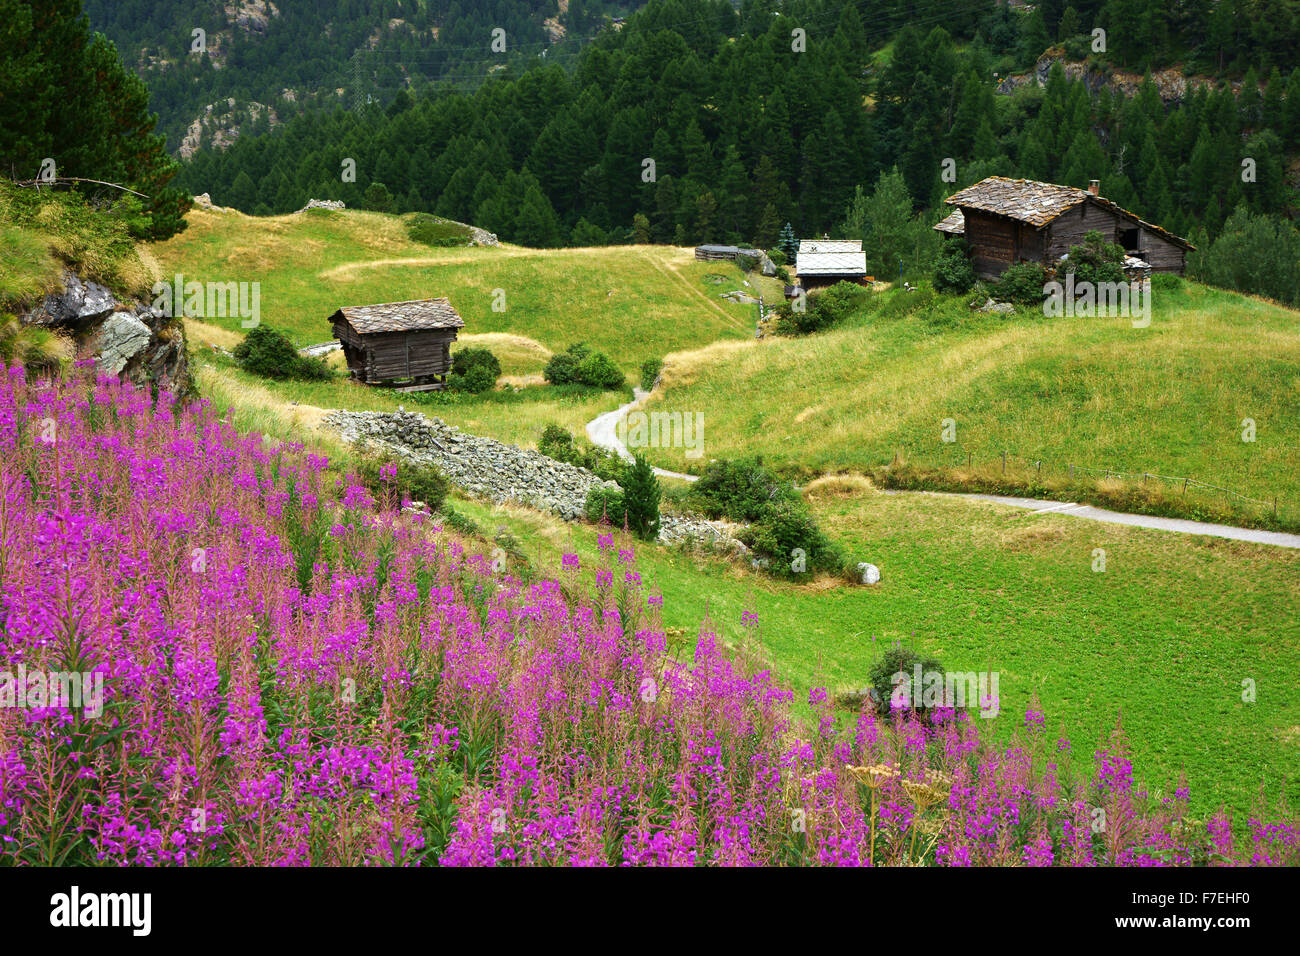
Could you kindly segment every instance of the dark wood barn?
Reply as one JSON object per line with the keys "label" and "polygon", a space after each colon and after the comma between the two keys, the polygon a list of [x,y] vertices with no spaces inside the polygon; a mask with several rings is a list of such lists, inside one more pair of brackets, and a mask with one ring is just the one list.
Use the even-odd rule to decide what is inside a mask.
{"label": "dark wood barn", "polygon": [[331,316],[334,336],[340,341],[351,375],[365,384],[394,386],[410,391],[443,388],[451,365],[450,346],[465,323],[446,298],[429,299],[341,308]]}
{"label": "dark wood barn", "polygon": [[1071,246],[1081,244],[1084,234],[1095,230],[1153,271],[1184,273],[1186,252],[1195,248],[1184,239],[1142,219],[1099,194],[1099,181],[1093,180],[1088,190],[1048,183],[992,176],[949,197],[946,202],[957,209],[934,228],[950,236],[964,236],[971,248],[975,270],[981,277],[994,278],[1015,262],[1036,262],[1053,270]]}

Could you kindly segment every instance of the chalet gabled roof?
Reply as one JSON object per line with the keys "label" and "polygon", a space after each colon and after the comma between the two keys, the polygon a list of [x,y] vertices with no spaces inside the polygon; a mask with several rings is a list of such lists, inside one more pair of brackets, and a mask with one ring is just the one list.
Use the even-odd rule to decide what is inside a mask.
{"label": "chalet gabled roof", "polygon": [[1014,219],[1041,228],[1071,209],[1090,201],[1119,216],[1139,224],[1173,243],[1190,250],[1195,248],[1184,239],[1140,218],[1112,201],[1078,188],[1030,180],[994,176],[987,178],[948,197],[944,202],[962,209],[972,209]]}
{"label": "chalet gabled roof", "polygon": [[854,253],[862,251],[862,240],[804,239],[800,240],[797,257],[801,257],[808,254],[831,253]]}
{"label": "chalet gabled roof", "polygon": [[820,252],[816,253],[800,252],[796,261],[796,272],[800,277],[826,275],[866,276],[866,259],[864,251],[854,252]]}
{"label": "chalet gabled roof", "polygon": [[446,297],[360,306],[344,307],[336,311],[332,318],[340,316],[359,334],[460,328],[464,326],[463,320],[452,306]]}
{"label": "chalet gabled roof", "polygon": [[1041,227],[1068,210],[1084,202],[1090,194],[1085,190],[1055,184],[994,176],[985,179],[956,193],[945,201],[950,205],[1001,215]]}

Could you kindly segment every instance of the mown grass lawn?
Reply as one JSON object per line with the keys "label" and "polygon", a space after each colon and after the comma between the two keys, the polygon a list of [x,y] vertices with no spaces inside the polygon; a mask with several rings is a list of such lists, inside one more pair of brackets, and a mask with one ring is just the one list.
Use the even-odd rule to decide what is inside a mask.
{"label": "mown grass lawn", "polygon": [[[732,563],[640,545],[638,563],[644,579],[664,594],[664,621],[693,638],[706,613],[731,643],[741,640],[743,611],[756,611],[764,656],[801,695],[814,685],[847,691],[860,688],[878,649],[896,640],[912,641],[952,671],[998,671],[1003,711],[988,724],[1000,738],[1010,737],[1036,694],[1052,729],[1085,756],[1121,722],[1133,749],[1137,777],[1149,788],[1169,791],[1185,771],[1198,813],[1224,804],[1247,814],[1260,787],[1275,801],[1285,785],[1289,800],[1300,798],[1300,700],[1295,695],[1300,649],[1300,552],[1105,524],[954,499],[875,493],[818,496],[815,485],[809,498],[823,526],[853,557],[879,565],[883,580],[873,588],[822,581],[801,586],[779,582]],[[588,567],[595,558],[595,527],[573,527],[525,510],[458,502],[491,535],[503,526],[519,537],[523,551],[554,575],[561,550],[573,548]],[[1256,702],[1242,702],[1243,680],[1255,681]],[[1094,549],[1106,550],[1106,571],[1093,572]]]}
{"label": "mown grass lawn", "polygon": [[[696,262],[690,249],[660,246],[631,246],[546,250],[517,247],[443,248],[420,244],[409,239],[399,217],[356,211],[306,213],[258,218],[237,213],[194,210],[187,218],[188,230],[153,248],[164,276],[183,273],[187,280],[261,282],[261,321],[288,333],[300,346],[330,340],[328,317],[340,306],[446,296],[466,321],[465,334],[510,333],[531,339],[553,352],[586,340],[630,372],[644,360],[723,339],[753,336],[755,306],[727,302],[718,294],[739,287],[739,271],[730,263]],[[204,317],[206,321],[238,331],[239,318]],[[727,273],[728,282],[719,287],[703,281],[709,273]]]}

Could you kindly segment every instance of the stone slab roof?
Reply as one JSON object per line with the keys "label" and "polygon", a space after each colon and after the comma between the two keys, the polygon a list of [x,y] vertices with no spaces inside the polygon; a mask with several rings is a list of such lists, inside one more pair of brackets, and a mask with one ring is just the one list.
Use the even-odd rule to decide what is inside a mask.
{"label": "stone slab roof", "polygon": [[1195,249],[1186,240],[1144,220],[1110,200],[1079,188],[1029,180],[992,176],[960,191],[944,201],[950,205],[1000,215],[1038,227],[1046,225],[1067,211],[1085,202],[1091,201],[1121,217],[1136,223],[1186,249]]}
{"label": "stone slab roof", "polygon": [[447,298],[436,298],[340,308],[334,316],[341,315],[358,334],[462,328],[465,324]]}
{"label": "stone slab roof", "polygon": [[952,213],[933,227],[935,229],[947,233],[955,235],[963,235],[965,230],[964,215],[960,208]]}

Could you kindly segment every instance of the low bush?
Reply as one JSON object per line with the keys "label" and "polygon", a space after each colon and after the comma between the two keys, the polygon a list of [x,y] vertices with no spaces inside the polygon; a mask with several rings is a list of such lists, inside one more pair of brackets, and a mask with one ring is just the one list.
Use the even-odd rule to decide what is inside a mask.
{"label": "low bush", "polygon": [[547,424],[543,430],[538,449],[541,453],[556,460],[588,469],[604,480],[621,482],[626,465],[617,454],[610,450],[593,446],[581,447],[567,430],[557,425]]}
{"label": "low bush", "polygon": [[790,577],[807,572],[840,572],[845,564],[841,553],[820,529],[803,500],[790,484],[780,480],[764,467],[759,457],[710,462],[686,499],[689,505],[712,519],[723,519],[750,524],[738,536],[773,573]]}
{"label": "low bush", "polygon": [[976,280],[975,270],[971,261],[968,242],[961,238],[954,238],[945,241],[936,261],[933,277],[933,285],[936,291],[947,293],[962,294],[970,291]]}
{"label": "low bush", "polygon": [[259,325],[248,332],[244,339],[233,351],[233,357],[244,370],[265,378],[313,381],[326,380],[333,376],[330,369],[323,361],[301,355],[285,335],[265,325]]}
{"label": "low bush", "polygon": [[806,572],[838,573],[844,568],[844,559],[840,551],[825,535],[801,498],[796,496],[775,501],[763,510],[758,520],[739,534],[739,539],[761,558],[768,559],[770,570],[782,576],[793,577]]}
{"label": "low bush", "polygon": [[1046,277],[1044,268],[1039,263],[1021,263],[1012,266],[1003,272],[997,283],[995,292],[998,299],[1024,305],[1035,305],[1043,302]]}
{"label": "low bush", "polygon": [[448,381],[448,388],[478,394],[494,388],[501,371],[500,362],[490,350],[484,348],[469,347],[456,350],[452,357],[452,369]]}
{"label": "low bush", "polygon": [[776,328],[778,334],[794,336],[814,333],[831,328],[865,305],[872,293],[863,287],[847,282],[840,282],[827,289],[809,294],[805,298],[802,310],[797,307],[799,299],[784,303],[777,311]]}
{"label": "low bush", "polygon": [[915,666],[920,663],[923,682],[926,675],[936,671],[943,675],[942,667],[936,659],[924,657],[912,649],[895,644],[884,651],[873,665],[869,673],[869,694],[877,713],[888,715],[892,712],[891,702],[897,688],[901,699],[906,701],[907,705],[900,709],[921,712],[925,708],[913,706],[912,701],[922,698],[918,695],[914,696],[911,689],[915,678]]}
{"label": "low bush", "polygon": [[779,481],[763,466],[761,457],[755,456],[731,460],[721,459],[709,463],[691,489],[690,498],[694,507],[710,519],[724,519],[736,522],[756,522],[774,502],[797,496],[792,487]]}
{"label": "low bush", "polygon": [[461,247],[470,245],[470,231],[466,226],[425,213],[416,213],[410,218],[407,228],[408,236],[411,240],[435,247]]}
{"label": "low bush", "polygon": [[652,390],[662,370],[663,362],[661,359],[647,359],[641,364],[640,369],[641,376],[640,387],[647,391]]}
{"label": "low bush", "polygon": [[419,464],[403,458],[393,459],[364,448],[356,466],[356,473],[366,487],[372,491],[377,501],[387,501],[392,507],[400,507],[403,501],[422,502],[432,511],[440,510],[450,487],[448,480],[440,470],[431,465]]}
{"label": "low bush", "polygon": [[583,343],[575,343],[562,352],[554,354],[545,367],[543,375],[547,382],[554,385],[578,384],[607,389],[622,387],[626,384],[625,375],[604,353],[594,352]]}
{"label": "low bush", "polygon": [[617,487],[595,486],[588,492],[584,508],[587,519],[595,524],[604,521],[621,528],[626,522],[627,512],[623,489]]}
{"label": "low bush", "polygon": [[1058,271],[1058,278],[1063,281],[1066,274],[1074,273],[1076,285],[1087,282],[1097,285],[1103,283],[1119,283],[1124,281],[1123,263],[1125,254],[1122,246],[1106,241],[1100,232],[1093,230],[1085,233],[1082,244],[1071,246],[1066,259]]}

